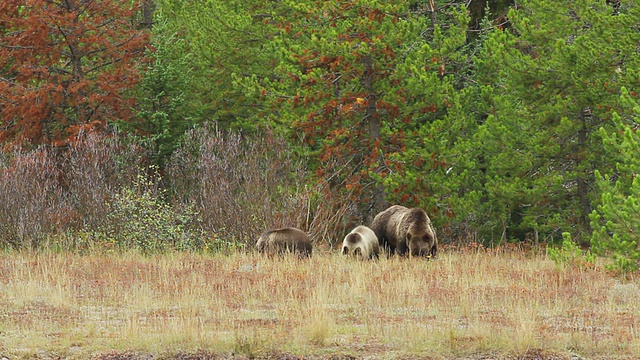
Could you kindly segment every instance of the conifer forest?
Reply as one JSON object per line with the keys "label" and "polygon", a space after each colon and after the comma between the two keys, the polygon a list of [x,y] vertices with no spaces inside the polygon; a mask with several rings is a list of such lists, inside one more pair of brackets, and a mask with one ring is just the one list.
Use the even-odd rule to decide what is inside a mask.
{"label": "conifer forest", "polygon": [[640,264],[637,231],[640,224],[640,139],[637,131],[640,108],[640,3],[632,0],[553,1],[549,0],[420,0],[383,2],[372,0],[317,1],[171,0],[114,1],[108,0],[47,1],[2,0],[0,9],[0,245],[7,249],[54,247],[84,251],[95,248],[136,248],[144,251],[229,249],[250,246],[263,229],[287,225],[305,229],[316,244],[335,245],[355,224],[370,223],[376,213],[392,204],[423,208],[430,216],[442,244],[494,246],[556,244],[613,257],[618,269],[633,270]]}

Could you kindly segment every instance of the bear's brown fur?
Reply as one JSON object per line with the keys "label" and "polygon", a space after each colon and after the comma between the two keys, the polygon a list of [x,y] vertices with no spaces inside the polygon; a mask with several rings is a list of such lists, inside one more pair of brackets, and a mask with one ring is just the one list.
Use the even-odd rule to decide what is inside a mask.
{"label": "bear's brown fur", "polygon": [[429,218],[424,210],[417,208],[410,209],[399,205],[394,205],[377,214],[372,223],[371,227],[380,241],[380,245],[388,249],[391,254],[396,253],[400,255],[425,256],[435,257],[437,252],[437,236]]}
{"label": "bear's brown fur", "polygon": [[259,252],[272,256],[278,254],[292,253],[297,254],[300,258],[312,256],[312,244],[307,234],[303,231],[299,229],[291,227],[282,228],[269,230],[262,233],[256,243],[256,247]]}
{"label": "bear's brown fur", "polygon": [[345,237],[342,244],[342,254],[368,259],[377,258],[379,255],[379,243],[376,234],[368,227],[361,225],[355,228],[348,234]]}

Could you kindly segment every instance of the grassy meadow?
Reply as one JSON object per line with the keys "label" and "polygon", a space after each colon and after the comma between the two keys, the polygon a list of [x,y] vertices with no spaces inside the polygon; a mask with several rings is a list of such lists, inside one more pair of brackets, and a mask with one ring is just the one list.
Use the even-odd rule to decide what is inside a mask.
{"label": "grassy meadow", "polygon": [[208,255],[181,253],[147,256],[134,253],[89,255],[49,252],[9,252],[0,254],[0,358],[20,359],[223,358],[429,358],[437,359],[538,358],[640,358],[640,281],[616,277],[600,267],[558,266],[544,255],[525,252],[475,249],[463,251],[442,250],[437,260],[385,258],[370,262],[344,258],[335,252],[317,251],[311,259],[265,258],[255,254]]}

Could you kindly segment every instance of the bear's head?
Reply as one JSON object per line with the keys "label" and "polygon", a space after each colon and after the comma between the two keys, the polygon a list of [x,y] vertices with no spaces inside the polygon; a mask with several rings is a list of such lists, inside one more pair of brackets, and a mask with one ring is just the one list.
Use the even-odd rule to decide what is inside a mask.
{"label": "bear's head", "polygon": [[432,255],[432,249],[436,243],[435,235],[431,226],[431,221],[424,211],[416,208],[410,210],[407,219],[410,225],[409,225],[405,234],[406,245],[409,253],[413,256],[428,256]]}
{"label": "bear's head", "polygon": [[432,248],[434,245],[434,237],[432,233],[428,227],[425,229],[420,229],[420,227],[414,227],[409,229],[406,234],[406,242],[407,248],[409,252],[412,256],[430,256],[432,253]]}
{"label": "bear's head", "polygon": [[363,257],[362,251],[362,247],[360,246],[353,248],[349,249],[346,245],[343,249],[342,254],[345,255],[350,255],[357,258]]}
{"label": "bear's head", "polygon": [[264,236],[260,236],[257,241],[255,245],[255,247],[259,252],[263,252],[266,250],[267,244],[267,238]]}
{"label": "bear's head", "polygon": [[362,250],[362,239],[360,235],[356,233],[349,233],[345,238],[343,242],[342,255],[351,255],[357,257],[363,257]]}

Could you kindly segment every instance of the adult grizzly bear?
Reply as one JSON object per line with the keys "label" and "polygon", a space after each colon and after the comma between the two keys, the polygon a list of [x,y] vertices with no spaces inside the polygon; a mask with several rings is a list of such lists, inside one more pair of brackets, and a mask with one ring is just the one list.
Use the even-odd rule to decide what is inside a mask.
{"label": "adult grizzly bear", "polygon": [[307,234],[303,231],[299,229],[291,227],[282,228],[269,230],[262,233],[258,240],[257,239],[256,247],[259,252],[271,256],[278,254],[292,253],[296,254],[301,258],[310,257],[312,253],[312,244]]}
{"label": "adult grizzly bear", "polygon": [[379,256],[379,242],[375,233],[368,227],[361,225],[355,228],[348,234],[345,237],[342,244],[342,255],[349,255],[366,259],[371,259]]}
{"label": "adult grizzly bear", "polygon": [[405,255],[408,253],[413,256],[430,256],[435,257],[437,250],[437,237],[430,220],[425,211],[419,208],[415,208],[409,209],[403,206],[398,205],[394,205],[377,214],[372,223],[371,228],[375,233],[379,240],[381,245],[388,249],[392,253],[396,253],[400,255]]}

